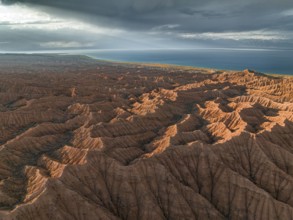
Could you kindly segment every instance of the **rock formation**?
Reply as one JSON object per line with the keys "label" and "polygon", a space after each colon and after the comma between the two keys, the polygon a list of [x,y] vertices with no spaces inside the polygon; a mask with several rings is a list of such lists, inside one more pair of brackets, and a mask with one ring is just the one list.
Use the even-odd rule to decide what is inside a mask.
{"label": "rock formation", "polygon": [[19,219],[23,220],[46,219],[62,220],[67,219],[147,219],[201,219],[293,219],[293,77],[273,77],[247,70],[240,72],[222,71],[164,66],[117,64],[93,61],[85,61],[51,69],[52,63],[43,61],[45,66],[34,68],[37,72],[27,71],[19,65],[19,72],[0,65],[0,220]]}

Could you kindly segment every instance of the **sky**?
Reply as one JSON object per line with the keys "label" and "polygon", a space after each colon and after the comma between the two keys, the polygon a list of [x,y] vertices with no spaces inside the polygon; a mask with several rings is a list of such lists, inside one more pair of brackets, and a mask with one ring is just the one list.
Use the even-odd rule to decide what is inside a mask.
{"label": "sky", "polygon": [[100,49],[157,49],[224,48],[271,49],[293,49],[293,0],[287,0],[149,0],[4,0],[0,1],[0,51],[36,51],[59,50]]}

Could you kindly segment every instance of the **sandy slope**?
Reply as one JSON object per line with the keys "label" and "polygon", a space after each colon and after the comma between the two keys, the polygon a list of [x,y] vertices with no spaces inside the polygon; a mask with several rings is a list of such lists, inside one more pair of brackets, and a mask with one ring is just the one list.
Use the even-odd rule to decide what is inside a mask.
{"label": "sandy slope", "polygon": [[172,67],[145,67],[138,65],[120,65],[90,62],[81,67],[74,61],[71,66],[50,69],[50,65],[45,65],[36,72],[32,72],[18,66],[18,71],[2,67],[0,78],[0,219],[61,219],[237,219],[293,219],[293,78],[274,78],[249,71],[237,72],[217,72],[209,70],[183,69]]}

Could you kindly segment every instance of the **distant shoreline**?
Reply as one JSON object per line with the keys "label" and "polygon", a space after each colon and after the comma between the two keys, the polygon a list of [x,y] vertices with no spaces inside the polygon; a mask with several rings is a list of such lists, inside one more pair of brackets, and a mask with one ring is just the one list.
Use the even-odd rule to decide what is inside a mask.
{"label": "distant shoreline", "polygon": [[[136,65],[140,65],[148,67],[161,67],[161,68],[165,67],[165,68],[169,67],[181,69],[182,68],[186,69],[186,68],[190,69],[199,70],[209,70],[214,71],[233,72],[240,72],[244,70],[239,70],[221,69],[213,68],[196,66],[180,65],[164,63],[155,63],[135,62],[131,62],[112,60],[107,60],[99,59],[86,55],[85,56],[92,59],[101,61],[106,62],[117,64],[123,64]],[[293,75],[288,74],[276,73],[270,73],[260,72],[260,73],[271,76],[272,76],[293,77]],[[255,70],[253,70],[257,72],[259,71]]]}
{"label": "distant shoreline", "polygon": [[256,50],[246,49],[217,48],[213,49],[205,49],[173,50],[118,50],[108,51],[110,50],[92,52],[90,51],[84,51],[74,53],[76,54],[83,54],[96,59],[108,60],[114,62],[146,63],[147,64],[166,64],[180,66],[186,66],[202,68],[237,71],[241,71],[248,68],[260,72],[268,74],[289,75],[293,75],[293,65],[290,58],[292,54],[290,50],[263,50],[254,49]]}
{"label": "distant shoreline", "polygon": [[[208,67],[194,66],[186,65],[182,65],[165,63],[147,62],[123,61],[107,59],[100,59],[90,55],[78,53],[74,54],[62,52],[58,53],[57,52],[53,53],[33,53],[27,52],[29,53],[0,53],[0,56],[9,56],[13,55],[18,56],[33,56],[38,55],[45,56],[49,55],[50,56],[68,56],[79,57],[77,56],[85,57],[92,60],[106,62],[114,64],[139,65],[147,67],[168,68],[184,69],[193,70],[204,70],[230,72],[237,72],[242,71],[244,70],[226,69]],[[258,72],[265,74],[265,75],[283,77],[293,77],[293,72],[292,74],[272,73],[263,72],[256,70],[253,71]],[[1,60],[0,62],[0,67],[1,65]],[[251,68],[246,68],[249,69]]]}
{"label": "distant shoreline", "polygon": [[[151,67],[169,67],[181,69],[182,68],[187,69],[185,68],[197,70],[203,69],[201,70],[223,71],[234,72],[244,71],[242,70],[223,69],[220,69],[214,68],[195,66],[181,65],[164,63],[140,62],[129,62],[125,61],[109,60],[99,59],[89,55],[77,54],[75,55],[80,55],[88,57],[88,58],[100,61],[112,63],[116,64],[120,64],[139,65]],[[259,72],[266,75],[273,76],[274,76],[293,77],[293,73],[292,75],[288,74],[277,73],[273,73]],[[257,72],[259,71],[255,70],[253,70]],[[67,54],[70,55],[72,54]]]}

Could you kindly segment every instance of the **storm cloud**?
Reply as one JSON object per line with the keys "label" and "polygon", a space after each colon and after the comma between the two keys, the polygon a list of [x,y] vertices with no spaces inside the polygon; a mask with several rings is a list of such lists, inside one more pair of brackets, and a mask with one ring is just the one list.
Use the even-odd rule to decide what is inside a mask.
{"label": "storm cloud", "polygon": [[248,0],[244,1],[236,0],[136,0],[109,0],[105,1],[99,0],[68,0],[64,1],[56,0],[3,0],[0,6],[0,50],[31,50],[89,48],[118,49],[168,48],[213,47],[268,48],[293,48],[293,0]]}

